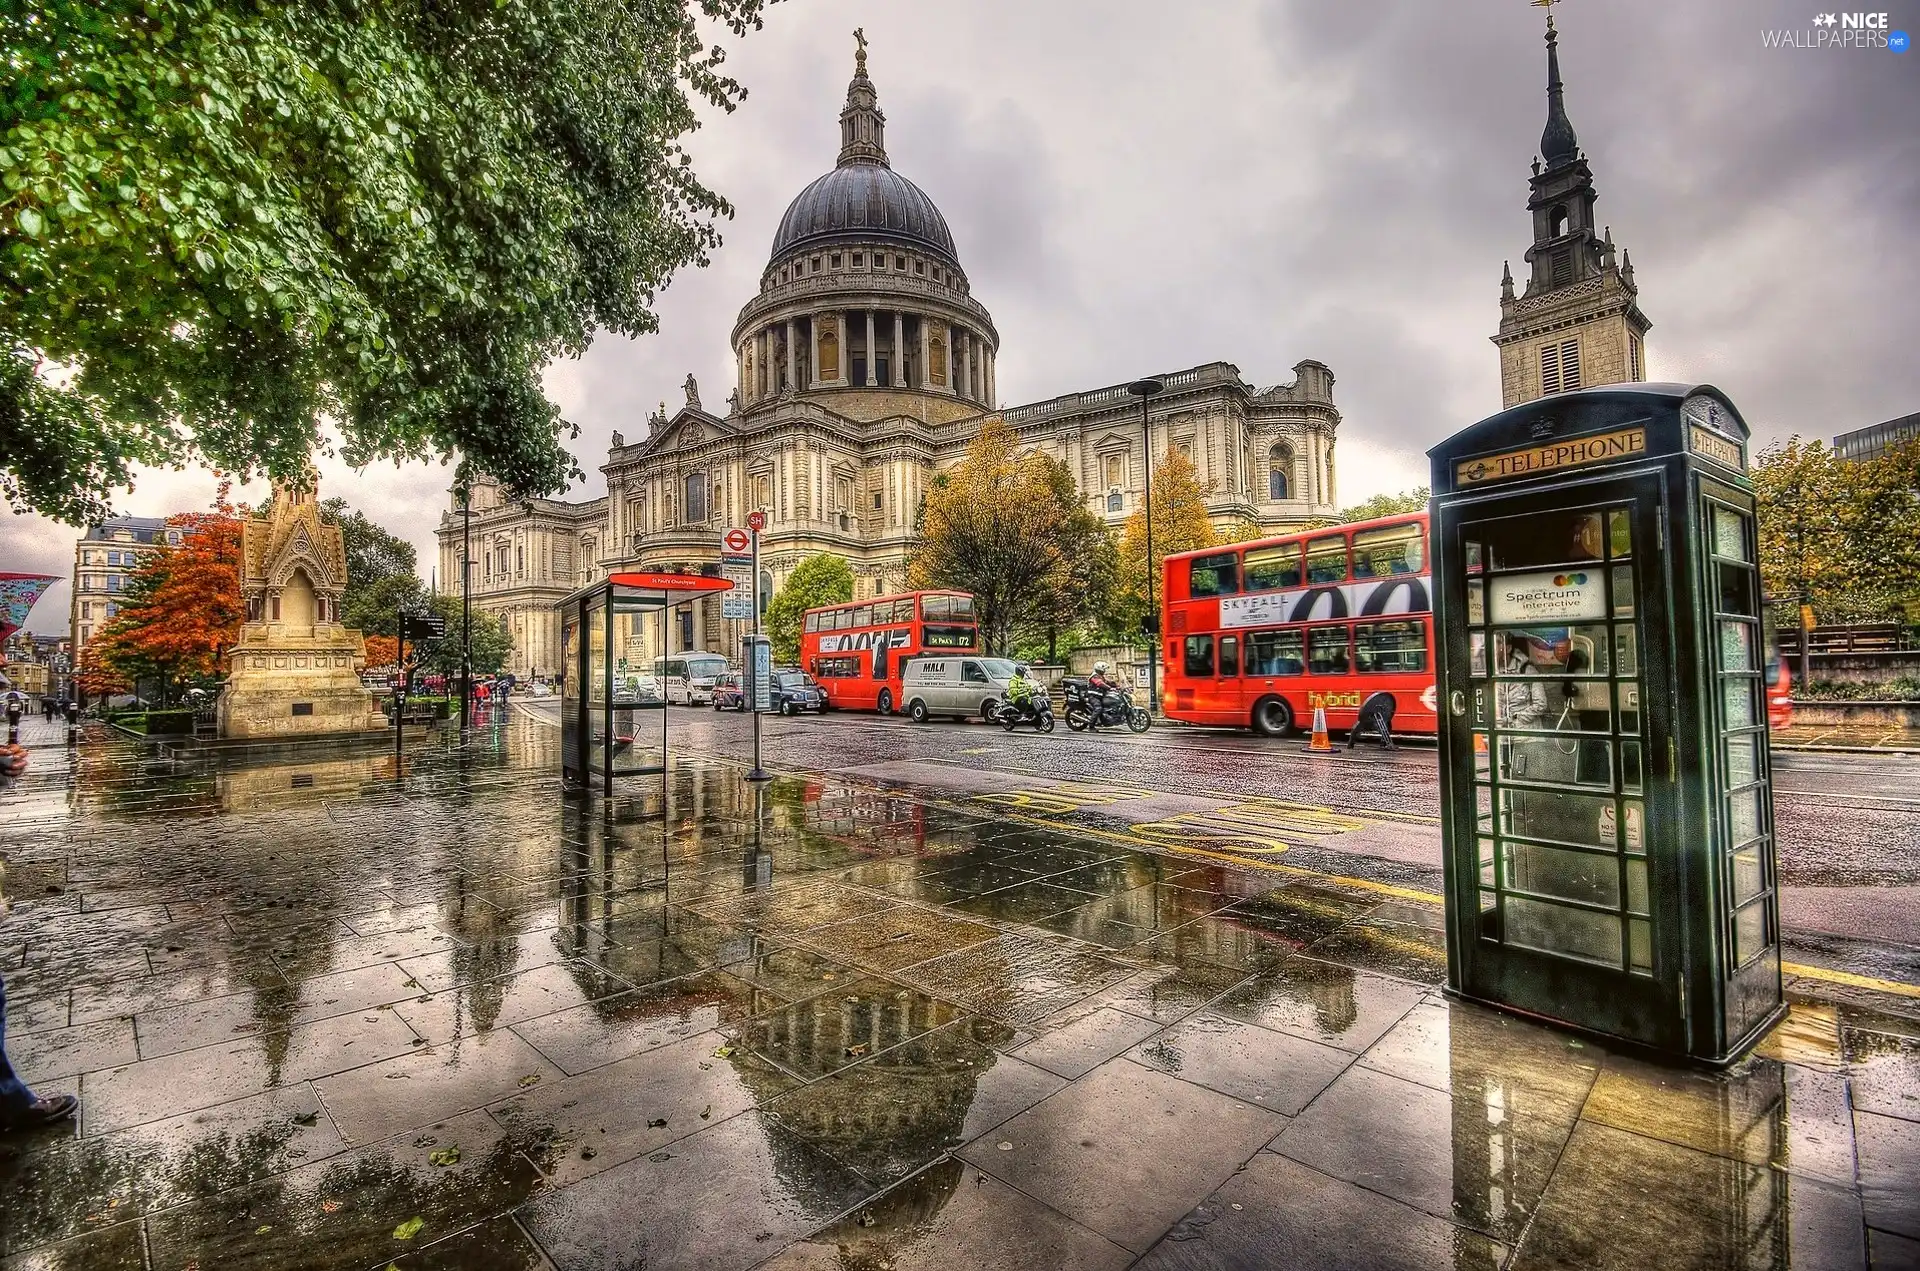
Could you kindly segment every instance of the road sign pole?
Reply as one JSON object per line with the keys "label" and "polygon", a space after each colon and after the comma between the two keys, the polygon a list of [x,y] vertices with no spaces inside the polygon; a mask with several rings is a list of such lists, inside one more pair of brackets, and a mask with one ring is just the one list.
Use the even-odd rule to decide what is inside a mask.
{"label": "road sign pole", "polygon": [[752,614],[750,619],[755,639],[748,643],[756,660],[752,722],[753,763],[747,779],[756,782],[767,782],[771,776],[762,766],[762,712],[758,708],[759,685],[757,677],[761,669],[758,665],[758,643],[763,634],[761,625],[759,595],[760,579],[759,556],[759,531],[755,529],[749,531],[751,564],[750,593]]}
{"label": "road sign pole", "polygon": [[404,605],[396,605],[396,681],[393,694],[396,767],[396,781],[400,778],[403,765],[403,736],[406,684],[405,659],[405,648],[407,629]]}

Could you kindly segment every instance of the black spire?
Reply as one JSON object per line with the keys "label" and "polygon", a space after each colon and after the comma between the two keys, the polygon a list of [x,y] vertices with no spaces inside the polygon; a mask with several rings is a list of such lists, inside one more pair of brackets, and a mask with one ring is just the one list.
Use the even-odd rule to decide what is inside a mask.
{"label": "black spire", "polygon": [[847,102],[841,113],[842,145],[836,166],[845,167],[854,164],[876,164],[890,167],[884,147],[884,115],[877,106],[877,93],[867,73],[867,43],[862,30],[856,30],[854,34],[857,42],[855,75],[849,85]]}
{"label": "black spire", "polygon": [[1577,159],[1578,154],[1577,137],[1565,110],[1562,84],[1557,55],[1557,35],[1550,12],[1546,37],[1548,56],[1548,116],[1541,140],[1541,154],[1549,171]]}

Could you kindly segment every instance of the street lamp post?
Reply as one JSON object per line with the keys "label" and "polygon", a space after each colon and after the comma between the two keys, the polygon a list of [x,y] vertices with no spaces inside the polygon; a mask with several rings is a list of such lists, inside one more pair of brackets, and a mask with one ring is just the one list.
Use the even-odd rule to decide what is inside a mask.
{"label": "street lamp post", "polygon": [[1144,450],[1146,558],[1148,593],[1147,635],[1148,643],[1149,713],[1159,713],[1157,674],[1159,631],[1159,616],[1157,612],[1157,577],[1159,570],[1153,548],[1151,432],[1149,418],[1149,399],[1165,390],[1165,382],[1156,378],[1144,378],[1128,384],[1128,392],[1141,399]]}
{"label": "street lamp post", "polygon": [[461,484],[463,519],[463,540],[461,574],[462,618],[462,638],[460,728],[464,739],[469,727],[469,708],[471,692],[470,593],[471,554],[471,484],[463,475]]}

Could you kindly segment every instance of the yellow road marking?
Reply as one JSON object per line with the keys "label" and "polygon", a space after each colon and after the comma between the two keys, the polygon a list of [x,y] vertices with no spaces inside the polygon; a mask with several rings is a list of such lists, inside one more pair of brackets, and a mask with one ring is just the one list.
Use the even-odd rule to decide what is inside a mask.
{"label": "yellow road marking", "polygon": [[1811,965],[1782,962],[1781,967],[1783,972],[1805,978],[1816,979],[1852,987],[1868,989],[1906,997],[1920,998],[1920,985],[1882,979]]}

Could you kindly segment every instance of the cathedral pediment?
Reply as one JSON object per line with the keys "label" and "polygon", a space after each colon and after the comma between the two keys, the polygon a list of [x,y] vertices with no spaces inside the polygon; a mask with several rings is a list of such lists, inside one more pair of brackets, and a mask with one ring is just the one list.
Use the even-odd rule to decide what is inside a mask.
{"label": "cathedral pediment", "polygon": [[664,453],[697,447],[718,439],[736,435],[741,431],[733,422],[713,415],[698,407],[686,407],[664,424],[657,423],[653,431],[642,445],[639,458],[645,459]]}

